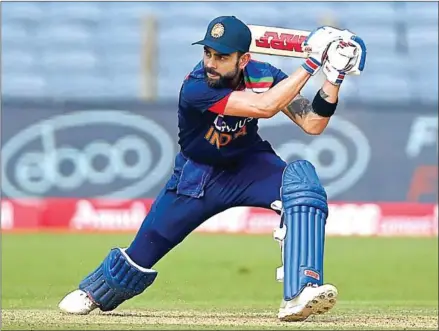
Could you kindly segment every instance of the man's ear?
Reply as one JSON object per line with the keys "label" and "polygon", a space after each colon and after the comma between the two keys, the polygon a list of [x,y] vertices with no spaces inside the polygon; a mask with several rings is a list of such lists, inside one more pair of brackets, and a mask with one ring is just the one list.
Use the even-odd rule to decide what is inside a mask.
{"label": "man's ear", "polygon": [[247,52],[240,57],[239,62],[239,67],[240,69],[244,69],[251,59],[251,54]]}

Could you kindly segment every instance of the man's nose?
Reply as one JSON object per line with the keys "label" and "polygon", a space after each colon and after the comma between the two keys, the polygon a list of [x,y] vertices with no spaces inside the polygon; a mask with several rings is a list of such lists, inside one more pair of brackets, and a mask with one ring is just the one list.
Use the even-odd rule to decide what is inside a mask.
{"label": "man's nose", "polygon": [[216,69],[216,61],[212,58],[211,58],[207,60],[206,66],[210,69]]}

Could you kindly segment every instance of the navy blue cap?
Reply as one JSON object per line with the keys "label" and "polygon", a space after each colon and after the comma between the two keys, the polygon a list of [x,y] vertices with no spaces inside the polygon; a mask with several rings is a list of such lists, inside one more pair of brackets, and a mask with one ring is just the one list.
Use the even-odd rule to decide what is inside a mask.
{"label": "navy blue cap", "polygon": [[222,54],[230,54],[239,51],[244,53],[249,51],[251,40],[251,32],[248,26],[234,16],[222,16],[216,18],[209,23],[204,39],[194,43],[192,45],[198,44],[207,46]]}

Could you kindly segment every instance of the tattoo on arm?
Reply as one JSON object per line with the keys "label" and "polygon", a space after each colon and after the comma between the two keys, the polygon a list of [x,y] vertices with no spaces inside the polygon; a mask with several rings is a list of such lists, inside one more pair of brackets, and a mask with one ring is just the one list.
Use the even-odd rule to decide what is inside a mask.
{"label": "tattoo on arm", "polygon": [[295,119],[297,115],[298,116],[302,118],[309,114],[309,113],[313,112],[313,110],[311,102],[306,98],[299,94],[286,108],[289,114]]}
{"label": "tattoo on arm", "polygon": [[[310,114],[314,112],[311,101],[299,94],[286,108],[288,112],[293,118],[297,118],[297,116],[303,119],[305,117]],[[320,89],[319,92],[320,96],[324,99],[328,98],[330,96],[325,92],[322,90],[324,89]]]}
{"label": "tattoo on arm", "polygon": [[324,99],[328,98],[330,96],[325,92],[322,90],[324,89],[320,89],[319,92],[320,96]]}

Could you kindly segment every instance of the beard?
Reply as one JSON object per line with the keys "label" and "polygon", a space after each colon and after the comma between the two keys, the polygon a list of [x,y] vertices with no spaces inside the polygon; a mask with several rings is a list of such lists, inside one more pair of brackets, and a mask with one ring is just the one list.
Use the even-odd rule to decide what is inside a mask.
{"label": "beard", "polygon": [[[234,81],[239,74],[239,68],[238,63],[237,63],[234,70],[231,71],[223,75],[218,74],[218,73],[211,69],[204,67],[205,76],[207,81],[208,86],[212,88],[225,88],[232,87]],[[207,73],[218,75],[219,78],[214,79],[207,76]]]}

